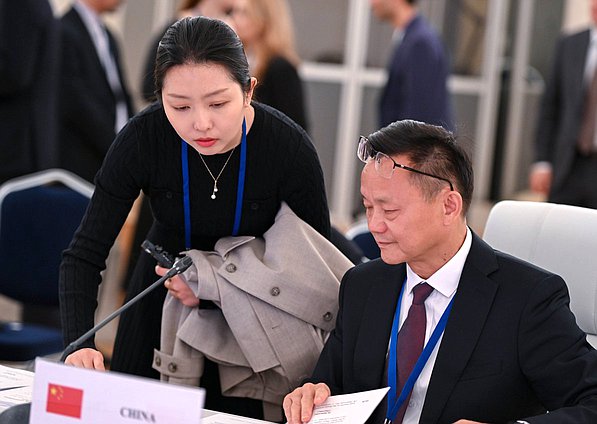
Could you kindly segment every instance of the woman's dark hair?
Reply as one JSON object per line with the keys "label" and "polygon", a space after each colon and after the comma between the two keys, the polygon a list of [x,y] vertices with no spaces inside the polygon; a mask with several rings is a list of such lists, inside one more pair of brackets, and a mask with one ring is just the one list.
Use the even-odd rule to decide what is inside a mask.
{"label": "woman's dark hair", "polygon": [[[456,141],[452,133],[442,127],[411,120],[402,120],[393,123],[375,132],[368,137],[372,149],[390,156],[401,155],[408,157],[411,162],[410,166],[421,171],[444,178],[452,182],[454,189],[460,193],[463,199],[463,213],[466,214],[471,204],[474,184],[472,164],[467,153]],[[412,182],[420,188],[427,199],[432,199],[445,185],[445,181],[415,173],[409,173]]]}
{"label": "woman's dark hair", "polygon": [[163,88],[164,79],[168,70],[177,65],[190,64],[199,64],[212,63],[221,65],[227,69],[232,79],[238,82],[246,94],[250,89],[251,81],[249,67],[242,43],[234,31],[226,24],[219,20],[200,16],[183,18],[170,26],[162,38],[158,46],[154,73],[155,77],[156,96],[161,102],[161,92]]}

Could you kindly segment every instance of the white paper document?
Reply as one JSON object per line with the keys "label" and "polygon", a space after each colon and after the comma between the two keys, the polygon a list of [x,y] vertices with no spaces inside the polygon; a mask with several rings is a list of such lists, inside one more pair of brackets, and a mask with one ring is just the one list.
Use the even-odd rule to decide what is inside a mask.
{"label": "white paper document", "polygon": [[384,397],[390,388],[388,387],[380,389],[343,395],[330,396],[325,402],[314,409],[313,416],[309,423],[314,424],[362,424],[368,419]]}
{"label": "white paper document", "polygon": [[0,412],[16,405],[29,402],[31,400],[33,379],[33,373],[29,371],[3,366],[0,365]]}
{"label": "white paper document", "polygon": [[0,365],[0,390],[4,390],[18,386],[31,386],[33,382],[33,373],[29,371],[9,367]]}

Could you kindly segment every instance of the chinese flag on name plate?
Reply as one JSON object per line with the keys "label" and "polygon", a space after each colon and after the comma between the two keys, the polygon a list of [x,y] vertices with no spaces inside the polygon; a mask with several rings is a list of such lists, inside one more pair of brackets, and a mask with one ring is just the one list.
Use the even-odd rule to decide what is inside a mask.
{"label": "chinese flag on name plate", "polygon": [[48,383],[48,390],[46,412],[68,416],[80,419],[82,406],[83,390],[55,384]]}

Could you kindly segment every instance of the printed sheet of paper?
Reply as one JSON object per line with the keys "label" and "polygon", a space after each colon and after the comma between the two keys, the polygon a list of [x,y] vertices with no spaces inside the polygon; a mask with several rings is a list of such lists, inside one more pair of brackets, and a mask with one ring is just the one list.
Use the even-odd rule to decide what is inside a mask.
{"label": "printed sheet of paper", "polygon": [[29,371],[8,367],[0,365],[0,412],[1,412],[13,406],[31,401],[33,380],[34,374]]}
{"label": "printed sheet of paper", "polygon": [[389,390],[389,387],[380,389],[343,395],[330,396],[323,404],[316,407],[312,418],[308,423],[313,424],[363,424],[370,416]]}
{"label": "printed sheet of paper", "polygon": [[34,373],[29,371],[24,370],[0,365],[0,390],[4,390],[8,388],[19,386],[32,386]]}

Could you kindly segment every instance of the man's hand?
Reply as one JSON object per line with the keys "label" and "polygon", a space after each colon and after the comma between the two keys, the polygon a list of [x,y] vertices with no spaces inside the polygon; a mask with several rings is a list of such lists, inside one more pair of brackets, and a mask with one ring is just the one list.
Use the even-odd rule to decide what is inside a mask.
{"label": "man's hand", "polygon": [[467,420],[460,420],[454,423],[455,424],[485,424],[479,422]]}
{"label": "man's hand", "polygon": [[105,371],[104,363],[104,359],[102,353],[94,349],[88,348],[84,348],[79,350],[78,350],[67,356],[64,363],[67,365],[71,365],[77,367]]}
{"label": "man's hand", "polygon": [[552,178],[552,170],[538,168],[532,170],[529,176],[529,184],[530,188],[533,192],[538,193],[544,195],[548,195],[551,188]]}
{"label": "man's hand", "polygon": [[306,423],[311,419],[314,406],[320,405],[330,396],[331,392],[328,386],[323,383],[313,384],[309,382],[304,385],[296,389],[285,397],[283,403],[284,411],[289,424],[295,424]]}

